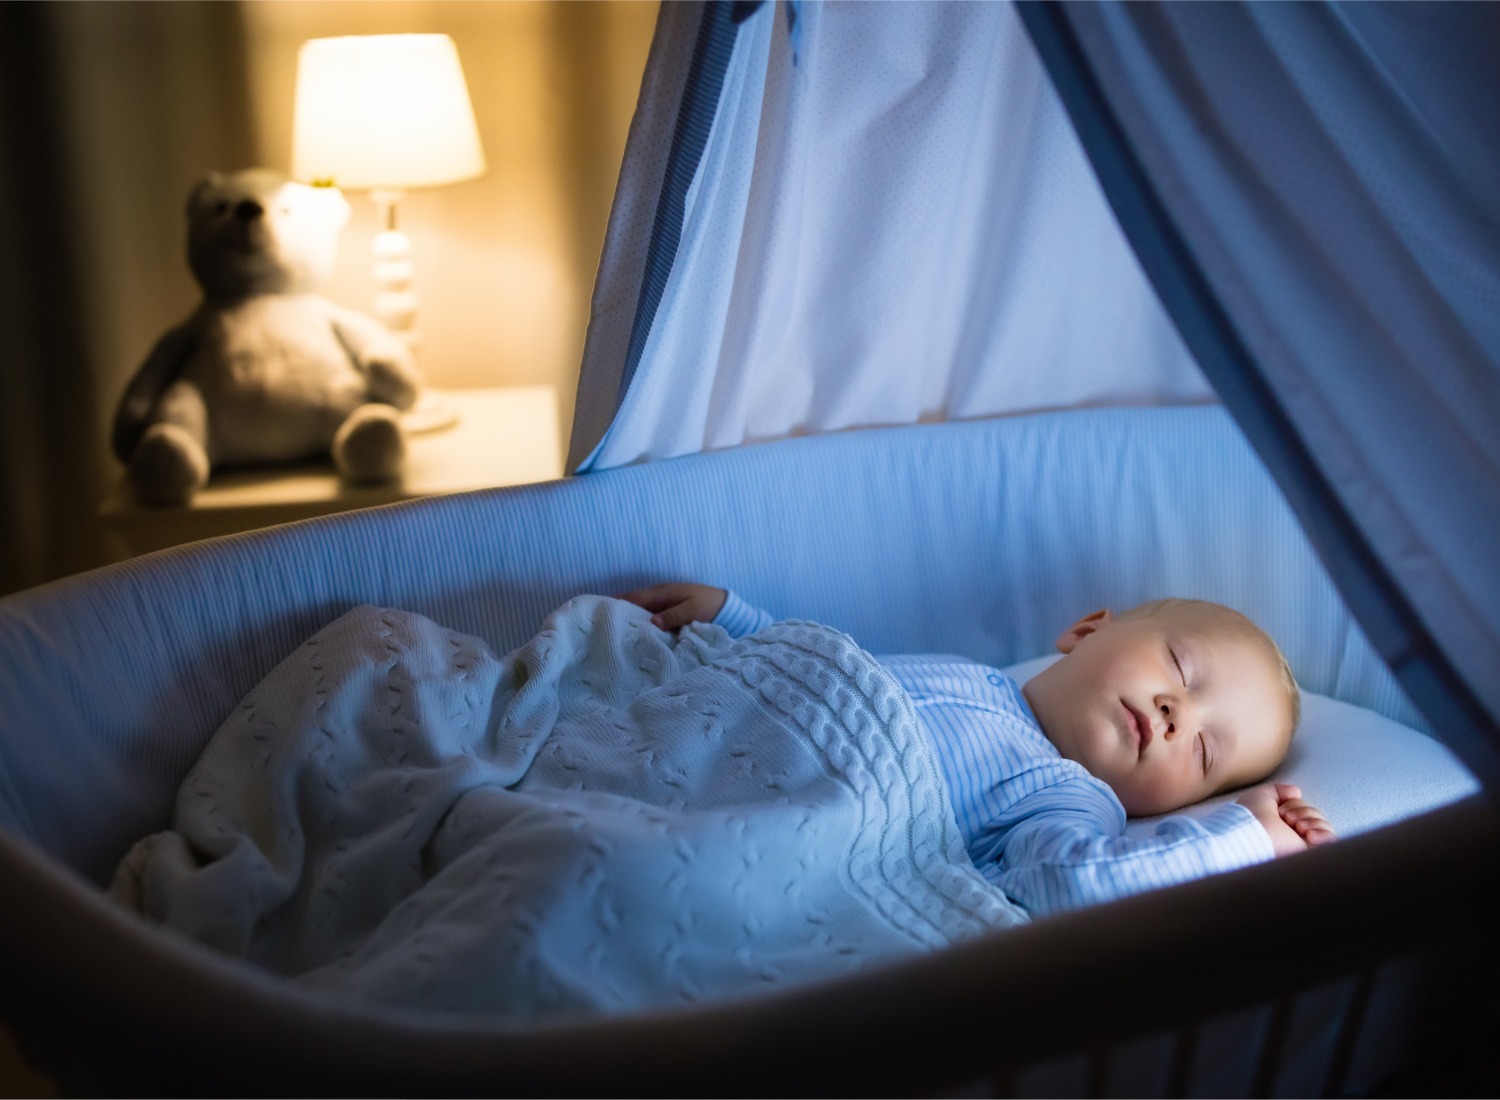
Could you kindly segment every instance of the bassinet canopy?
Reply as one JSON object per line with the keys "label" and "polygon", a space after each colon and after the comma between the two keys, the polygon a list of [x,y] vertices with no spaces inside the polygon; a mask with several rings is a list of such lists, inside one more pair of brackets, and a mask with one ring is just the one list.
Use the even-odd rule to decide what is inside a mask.
{"label": "bassinet canopy", "polygon": [[1094,404],[1224,402],[1273,474],[1380,655],[1447,741],[1486,779],[1500,763],[1500,304],[1500,76],[1490,48],[1500,37],[1500,8],[1485,4],[980,4],[782,5],[666,6],[651,57],[598,277],[569,463],[580,471],[806,433]]}

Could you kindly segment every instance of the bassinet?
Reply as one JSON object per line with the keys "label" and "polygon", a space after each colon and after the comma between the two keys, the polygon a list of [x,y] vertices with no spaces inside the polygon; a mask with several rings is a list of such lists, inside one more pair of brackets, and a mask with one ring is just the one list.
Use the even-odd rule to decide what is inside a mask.
{"label": "bassinet", "polygon": [[[1008,931],[849,979],[697,1009],[534,1029],[328,1003],[195,945],[153,931],[110,904],[98,889],[127,845],[165,823],[176,786],[221,718],[291,647],[346,609],[367,602],[415,610],[505,651],[529,637],[546,611],[578,592],[617,592],[670,577],[729,584],[762,607],[839,626],[874,652],[957,652],[1000,667],[1040,655],[1081,608],[1120,606],[1171,590],[1242,607],[1280,639],[1305,688],[1425,727],[1354,621],[1282,496],[1221,408],[1089,409],[799,439],[596,472],[566,481],[374,509],[171,550],[12,596],[0,603],[0,868],[8,904],[0,930],[5,1014],[31,1057],[72,1093],[580,1094],[1347,1094],[1481,1091],[1493,1083],[1497,829],[1487,802],[1477,796],[1288,860]],[[1215,531],[1211,546],[1180,535],[1195,526]]]}
{"label": "bassinet", "polygon": [[[175,549],[8,598],[3,630],[5,942],[8,1012],[34,1056],[71,1091],[160,1093],[900,1093],[964,1087],[1060,1054],[1088,1052],[1085,1086],[1097,1091],[1267,1092],[1364,1091],[1404,1068],[1441,1066],[1477,1025],[1451,972],[1429,994],[1407,955],[1487,983],[1490,953],[1464,947],[1464,934],[1485,934],[1495,861],[1487,811],[1470,802],[1297,859],[1016,930],[855,980],[703,1011],[532,1032],[323,1005],[196,945],[154,933],[104,900],[97,887],[132,840],[163,824],[176,786],[219,719],[291,648],[337,614],[363,601],[412,609],[507,650],[528,637],[547,610],[579,591],[619,591],[665,576],[718,577],[774,611],[791,609],[847,629],[876,651],[960,651],[1001,666],[1045,651],[1061,608],[1158,592],[1166,581],[1251,609],[1285,640],[1294,664],[1320,672],[1306,687],[1392,709],[1398,702],[1274,489],[1221,409],[1084,411],[813,438],[638,466],[560,482],[383,508]],[[1223,527],[1229,552],[1205,558],[1167,533],[1194,516]],[[1224,1043],[1265,1057],[1240,1066],[1211,1051]],[[1405,1054],[1393,1039],[1413,1023],[1425,1048]],[[1113,508],[1111,490],[1122,478],[1142,490]],[[1038,495],[1058,505],[1039,517]]]}

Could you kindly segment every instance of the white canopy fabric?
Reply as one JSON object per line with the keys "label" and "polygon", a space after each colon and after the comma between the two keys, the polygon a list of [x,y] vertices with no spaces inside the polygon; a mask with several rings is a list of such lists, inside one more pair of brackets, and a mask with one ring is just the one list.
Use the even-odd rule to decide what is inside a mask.
{"label": "white canopy fabric", "polygon": [[1133,243],[1202,367],[1275,476],[1373,643],[1438,730],[1480,771],[1494,774],[1500,702],[1500,142],[1500,6],[1488,4],[1139,4],[1026,5],[1024,14]]}
{"label": "white canopy fabric", "polygon": [[680,238],[637,362],[626,363],[653,216],[682,95],[667,104],[644,94],[633,126],[595,297],[569,465],[582,471],[802,434],[1090,404],[1195,403],[1214,400],[1125,241],[1019,19],[1010,4],[801,4],[797,35],[787,33],[786,9],[763,4],[733,32],[725,6],[666,5],[646,77],[646,91],[666,85],[716,18],[732,38],[716,112],[680,216]]}

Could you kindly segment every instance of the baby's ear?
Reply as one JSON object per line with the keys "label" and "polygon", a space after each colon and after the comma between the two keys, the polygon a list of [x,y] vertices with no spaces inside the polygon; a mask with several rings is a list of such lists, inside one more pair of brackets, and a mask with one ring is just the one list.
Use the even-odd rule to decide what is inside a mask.
{"label": "baby's ear", "polygon": [[1083,638],[1093,633],[1114,619],[1113,613],[1108,609],[1101,609],[1079,620],[1057,638],[1056,646],[1060,653],[1069,654]]}

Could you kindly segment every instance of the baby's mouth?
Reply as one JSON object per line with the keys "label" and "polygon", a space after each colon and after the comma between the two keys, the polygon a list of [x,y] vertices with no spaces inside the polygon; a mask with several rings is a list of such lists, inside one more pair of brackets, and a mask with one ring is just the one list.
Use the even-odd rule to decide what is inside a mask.
{"label": "baby's mouth", "polygon": [[1138,755],[1142,754],[1152,738],[1152,732],[1151,725],[1144,715],[1122,699],[1122,703],[1128,715],[1130,726],[1134,733],[1137,744]]}

